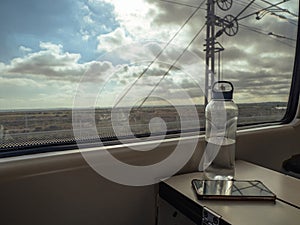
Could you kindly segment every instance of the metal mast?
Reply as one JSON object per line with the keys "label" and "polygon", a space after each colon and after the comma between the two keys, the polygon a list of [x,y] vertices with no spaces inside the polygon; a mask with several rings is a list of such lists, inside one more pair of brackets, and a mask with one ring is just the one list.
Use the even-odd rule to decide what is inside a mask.
{"label": "metal mast", "polygon": [[205,81],[205,105],[207,105],[209,98],[210,91],[209,91],[214,81],[215,68],[214,64],[215,59],[214,55],[215,47],[215,37],[214,39],[215,33],[215,0],[207,0],[207,13],[206,18],[207,16],[206,41],[205,47],[206,55],[206,60]]}
{"label": "metal mast", "polygon": [[[219,42],[216,42],[216,38],[223,33],[219,33],[215,34],[215,26],[223,27],[224,21],[215,15],[215,5],[217,4],[220,9],[226,11],[230,9],[232,5],[232,0],[207,0],[207,11],[206,18],[207,22],[206,39],[205,47],[206,57],[206,61],[205,84],[205,106],[210,98],[211,92],[210,90],[215,80],[215,53],[219,53],[225,49],[222,46]],[[220,69],[220,56],[218,61]],[[220,74],[218,74],[218,78],[220,79]]]}
{"label": "metal mast", "polygon": [[[207,0],[207,6],[206,23],[207,27],[205,48],[206,56],[205,84],[205,106],[211,97],[211,90],[212,86],[215,81],[215,77],[216,73],[215,68],[215,54],[218,53],[218,74],[217,79],[220,80],[220,54],[224,49],[222,45],[215,40],[219,37],[224,33],[228,36],[233,36],[237,34],[239,29],[238,21],[246,18],[253,15],[256,15],[256,19],[261,19],[265,14],[274,12],[274,10],[277,12],[290,12],[285,9],[280,8],[279,5],[290,0],[283,0],[277,3],[273,4],[265,0],[261,0],[269,5],[269,6],[244,16],[240,17],[256,0],[252,0],[235,16],[229,14],[222,18],[216,15],[216,5],[223,11],[229,10],[232,6],[233,0]],[[273,35],[273,33],[269,33],[269,35]],[[218,30],[216,33],[216,28]]]}

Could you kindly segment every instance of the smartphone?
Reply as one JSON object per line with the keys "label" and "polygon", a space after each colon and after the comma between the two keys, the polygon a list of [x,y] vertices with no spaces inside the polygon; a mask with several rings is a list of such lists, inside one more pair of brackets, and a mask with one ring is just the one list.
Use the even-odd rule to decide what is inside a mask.
{"label": "smartphone", "polygon": [[205,199],[224,200],[228,199],[229,200],[265,200],[274,201],[274,204],[276,199],[276,195],[265,186],[261,181],[255,180],[204,180],[194,179],[192,181],[192,185],[197,195],[198,199]]}

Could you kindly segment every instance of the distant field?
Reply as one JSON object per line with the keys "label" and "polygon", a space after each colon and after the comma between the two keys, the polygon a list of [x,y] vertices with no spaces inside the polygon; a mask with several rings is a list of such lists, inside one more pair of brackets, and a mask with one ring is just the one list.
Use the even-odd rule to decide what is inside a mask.
{"label": "distant field", "polygon": [[[72,110],[68,109],[57,109],[55,110],[40,110],[4,111],[0,112],[0,148],[5,148],[11,146],[36,142],[36,144],[44,143],[55,143],[63,140],[66,141],[74,140],[72,121]],[[152,118],[157,117],[161,118],[165,121],[168,130],[181,130],[180,117],[175,108],[170,106],[162,106],[160,107],[144,107],[140,109],[132,109],[128,115],[128,109],[124,108],[117,109],[112,113],[110,109],[96,109],[94,116],[94,123],[91,119],[90,111],[85,109],[80,109],[80,125],[83,131],[82,138],[91,138],[84,135],[84,130],[96,125],[99,137],[111,137],[116,135],[112,127],[112,115],[114,123],[120,133],[125,136],[131,133],[138,134],[149,133],[149,122]],[[243,104],[238,105],[239,109],[239,124],[248,124],[260,122],[267,122],[278,121],[285,115],[286,103],[275,103]],[[192,129],[198,129],[188,106],[177,106],[184,111],[186,125]],[[204,106],[197,106],[198,116],[199,116],[200,126],[204,127]],[[160,131],[161,122],[151,128]],[[127,120],[130,126],[124,125]]]}

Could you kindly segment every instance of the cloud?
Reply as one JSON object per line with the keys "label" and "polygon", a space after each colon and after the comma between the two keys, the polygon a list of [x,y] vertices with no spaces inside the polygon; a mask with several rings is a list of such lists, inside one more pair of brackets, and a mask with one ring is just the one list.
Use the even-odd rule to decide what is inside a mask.
{"label": "cloud", "polygon": [[[159,20],[159,16],[162,11],[161,5],[156,3],[156,1],[133,0],[129,1],[117,0],[103,0],[106,2],[110,3],[114,5],[114,13],[117,20],[120,28],[126,31],[127,36],[131,36],[132,40],[137,42],[140,41],[150,40],[154,40],[162,42],[168,42],[173,35],[177,32],[180,23],[169,24],[163,21],[159,23],[155,20]],[[174,40],[173,44],[182,44],[182,40],[185,40],[186,35],[179,35],[178,39]],[[188,13],[186,16],[181,18],[181,21],[185,21],[183,20],[190,15]],[[180,15],[176,15],[179,19]],[[184,32],[181,33],[184,34]]]}
{"label": "cloud", "polygon": [[72,101],[76,88],[77,84],[66,81],[62,81],[58,82],[50,80],[45,79],[41,80],[34,80],[29,77],[23,78],[5,76],[0,78],[0,97],[1,95],[0,103],[2,108],[11,109],[24,109],[47,108],[68,107],[72,107]]}
{"label": "cloud", "polygon": [[[150,0],[146,0],[148,3],[156,6],[157,10],[153,11],[151,15],[156,17],[153,20],[154,23],[158,25],[166,25],[164,24],[172,25],[176,25],[180,24],[192,14],[200,4],[200,1],[191,1],[185,0],[177,1],[179,4],[175,4],[171,2],[157,1]],[[181,5],[180,4],[185,4],[190,5],[196,7],[188,7]],[[203,7],[206,5],[202,3]],[[202,10],[203,14],[205,14],[204,10],[203,12]]]}
{"label": "cloud", "polygon": [[105,51],[107,52],[112,51],[112,50],[121,46],[127,45],[131,43],[132,43],[132,38],[125,34],[125,31],[121,28],[117,28],[117,29],[110,33],[103,35],[101,35],[97,38],[99,42],[97,49],[100,51]]}
{"label": "cloud", "polygon": [[21,46],[19,47],[20,51],[21,51],[25,53],[27,52],[31,52],[32,50],[33,49],[23,46]]}
{"label": "cloud", "polygon": [[99,86],[99,87],[103,85],[110,76],[114,73],[115,69],[111,62],[105,61],[91,61],[93,62],[86,63],[85,66],[86,69],[80,82],[91,82]]}
{"label": "cloud", "polygon": [[[285,81],[290,80],[291,71],[293,67],[293,48],[289,47],[284,43],[279,42],[273,38],[267,35],[267,32],[259,33],[260,30],[275,31],[279,34],[288,34],[292,36],[296,34],[295,30],[284,20],[269,15],[263,19],[265,20],[257,21],[254,16],[240,22],[248,25],[246,26],[255,27],[254,31],[246,27],[240,26],[239,32],[234,37],[230,37],[225,34],[217,40],[225,47],[222,58],[223,60],[222,65],[224,78],[233,81],[237,87],[237,93],[249,93],[248,98],[240,98],[240,100],[250,102],[254,99],[264,101],[264,93],[267,99],[274,98],[276,91],[279,99],[284,99],[287,94],[283,87],[290,85]],[[133,37],[142,38],[145,36],[139,35],[143,32],[149,37],[154,37],[154,32],[150,28],[161,31],[155,38],[159,40],[169,41],[173,34],[179,29],[179,25],[183,24],[188,17],[196,9],[173,4],[149,1],[146,2],[151,5],[151,9],[144,14],[152,16],[138,32],[137,25],[130,26],[130,23],[125,23],[126,17],[120,13],[117,15],[121,25],[125,26],[127,32]],[[189,42],[195,33],[200,29],[201,25],[199,21],[205,21],[204,17],[205,11],[200,11],[183,29],[172,43],[179,46],[183,49]],[[201,35],[190,48],[201,57],[203,56],[203,45],[205,37],[204,32]],[[172,64],[170,59],[177,58],[165,52],[160,60]],[[235,5],[229,13],[235,15],[240,12],[243,7]],[[146,74],[159,74],[158,70],[152,69]],[[144,80],[143,84],[153,85],[153,80]],[[186,90],[191,90],[190,93],[196,93],[195,88],[186,86]],[[254,84],[258,86],[259,92],[252,87]],[[246,11],[243,15],[253,12],[253,9]],[[164,30],[169,32],[169,36],[164,36]],[[189,0],[182,3],[192,4]],[[276,90],[271,89],[275,84]],[[195,2],[195,6],[199,4],[199,1]],[[227,12],[221,16],[226,16]],[[127,14],[127,19],[131,16]],[[140,21],[143,21],[143,15]],[[220,13],[219,9],[216,13]]]}
{"label": "cloud", "polygon": [[[63,93],[68,92],[65,97],[69,99],[74,90],[74,85],[79,82],[83,75],[87,76],[84,82],[90,83],[86,89],[96,89],[106,82],[104,99],[106,104],[119,94],[134,81],[174,36],[190,15],[194,12],[195,8],[160,1],[146,0],[88,0],[78,2],[73,6],[81,8],[72,17],[72,21],[76,21],[76,26],[71,28],[66,22],[60,25],[59,21],[52,21],[50,30],[45,32],[46,26],[38,28],[38,33],[43,33],[36,38],[41,41],[37,49],[31,45],[19,44],[17,49],[19,54],[10,60],[0,64],[3,82],[7,84],[15,82],[18,88],[37,85],[46,84],[44,92],[36,86],[40,93],[36,95],[59,96],[47,90],[51,89]],[[269,14],[260,20],[256,20],[255,15],[240,21],[239,31],[233,38],[224,34],[217,39],[224,47],[221,66],[224,78],[235,83],[238,102],[261,101],[279,99],[286,99],[294,62],[294,48],[295,42],[282,38],[271,37],[268,32],[292,38],[296,37],[296,27],[289,22],[273,15]],[[202,82],[205,74],[203,63],[205,58],[204,45],[205,37],[205,28],[188,50],[194,52],[198,57],[183,56],[176,66],[182,71],[174,69],[165,79],[162,86],[157,89],[157,93],[164,93],[170,95],[176,91],[176,85],[182,88],[195,99],[204,93],[198,93],[193,81]],[[153,88],[165,70],[169,68],[190,42],[194,36],[205,23],[205,10],[201,9],[183,28],[172,42],[163,52],[158,59],[160,66],[153,64],[143,78],[139,81],[135,95],[142,93]],[[234,1],[233,9],[223,12],[218,7],[216,13],[222,18],[228,14],[237,15],[243,7]],[[99,61],[95,61],[93,56],[83,58],[86,52],[103,53]],[[52,32],[58,39],[63,33],[68,40],[54,41],[45,37]],[[20,28],[24,34],[30,31],[35,34],[34,25],[27,25]],[[181,3],[197,6],[203,1],[195,0],[182,0]],[[66,12],[70,15],[76,11],[64,10],[54,7],[57,11],[56,16]],[[48,13],[40,24],[50,22]],[[254,11],[254,7],[250,7],[243,15]],[[80,42],[69,37],[79,35]],[[71,20],[70,16],[57,16],[61,18]],[[33,21],[37,18],[31,15],[28,21]],[[183,80],[187,75],[191,75],[191,80]],[[140,67],[134,63],[147,62]],[[60,88],[59,83],[64,85],[65,89]],[[222,29],[218,26],[216,30]]]}
{"label": "cloud", "polygon": [[63,50],[63,46],[47,42],[40,42],[40,51],[29,53],[23,57],[13,58],[9,64],[0,63],[0,71],[3,77],[14,79],[18,84],[20,78],[29,78],[33,80],[37,80],[44,81],[45,79],[49,80],[53,80],[57,82],[79,82],[82,76],[89,76],[89,78],[84,80],[87,82],[95,81],[99,82],[105,80],[106,76],[105,72],[113,68],[113,66],[110,62],[104,61],[103,62],[97,61],[92,61],[84,63],[79,63],[80,55],[81,54],[65,52]]}
{"label": "cloud", "polygon": [[264,70],[263,68],[258,68],[254,71],[240,70],[225,70],[224,73],[226,73],[226,79],[232,81],[235,87],[234,96],[236,102],[251,102],[255,101],[259,102],[274,101],[286,101],[288,97],[289,92],[289,88],[292,74],[288,73],[280,73],[274,74],[273,71]]}
{"label": "cloud", "polygon": [[89,0],[87,1],[81,1],[77,2],[79,9],[77,16],[77,23],[80,24],[80,33],[82,36],[82,40],[87,41],[91,39],[96,39],[97,35],[110,32],[115,29],[119,25],[115,19],[113,12],[114,7],[111,3],[107,3],[103,1],[97,0]]}
{"label": "cloud", "polygon": [[40,42],[40,51],[36,52],[30,53],[21,58],[22,57],[12,59],[9,65],[6,65],[4,71],[10,74],[14,74],[35,75],[44,76],[50,79],[65,79],[67,78],[72,80],[77,78],[83,74],[86,68],[85,64],[79,64],[78,61],[80,58],[80,54],[71,53],[63,52],[62,45],[58,45],[48,42]]}

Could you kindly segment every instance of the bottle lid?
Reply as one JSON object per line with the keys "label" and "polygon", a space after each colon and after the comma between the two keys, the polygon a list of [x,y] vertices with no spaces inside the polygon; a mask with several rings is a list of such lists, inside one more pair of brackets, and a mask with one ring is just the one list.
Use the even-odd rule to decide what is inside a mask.
{"label": "bottle lid", "polygon": [[227,81],[218,81],[214,83],[212,87],[212,99],[219,99],[228,100],[232,100],[233,96],[233,92],[234,88],[231,82]]}

